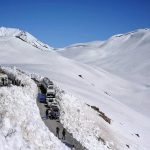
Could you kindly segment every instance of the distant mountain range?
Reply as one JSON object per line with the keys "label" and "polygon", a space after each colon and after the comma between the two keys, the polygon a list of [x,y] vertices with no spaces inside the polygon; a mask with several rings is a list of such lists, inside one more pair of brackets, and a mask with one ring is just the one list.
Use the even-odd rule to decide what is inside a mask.
{"label": "distant mountain range", "polygon": [[143,83],[146,86],[150,86],[150,33],[150,29],[140,29],[135,31],[123,34],[116,35],[112,37],[105,41],[99,41],[84,43],[75,44],[64,48],[58,51],[59,52],[64,56],[86,64],[102,68],[112,73],[135,81]]}

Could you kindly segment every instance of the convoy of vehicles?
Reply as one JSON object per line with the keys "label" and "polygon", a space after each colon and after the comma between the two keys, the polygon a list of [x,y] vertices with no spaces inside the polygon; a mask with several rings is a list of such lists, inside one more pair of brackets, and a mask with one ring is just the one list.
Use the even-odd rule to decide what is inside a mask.
{"label": "convoy of vehicles", "polygon": [[[60,113],[60,108],[55,98],[56,93],[53,82],[51,81],[47,78],[43,78],[42,82],[41,83],[44,92],[38,93],[38,98],[39,102],[44,103],[48,104],[47,105],[47,109],[48,108],[46,112],[47,114],[48,112],[47,116],[51,119],[59,119]],[[1,71],[0,72],[0,86],[7,86],[12,83],[12,84],[20,86],[21,85],[21,81],[16,79],[14,75],[10,74],[6,74]]]}
{"label": "convoy of vehicles", "polygon": [[[53,82],[49,80],[49,79],[45,77],[41,82],[42,87],[44,88],[45,94],[45,103],[47,104],[48,108],[46,112],[46,115],[51,119],[58,119],[60,115],[60,109],[58,103],[56,101],[55,97],[56,93]],[[44,96],[42,98],[42,94],[40,97],[41,98],[41,102],[43,102]]]}

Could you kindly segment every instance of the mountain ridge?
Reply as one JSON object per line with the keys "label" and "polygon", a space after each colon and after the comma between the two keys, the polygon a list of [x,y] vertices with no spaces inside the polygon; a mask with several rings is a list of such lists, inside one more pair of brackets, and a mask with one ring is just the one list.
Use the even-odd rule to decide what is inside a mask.
{"label": "mountain ridge", "polygon": [[[138,30],[119,35],[115,35],[111,37],[107,40],[102,42],[98,42],[95,44],[88,42],[90,43],[80,43],[80,46],[76,45],[66,47],[58,52],[62,55],[68,58],[90,65],[102,68],[117,75],[127,77],[128,79],[130,78],[130,74],[143,82],[140,83],[146,84],[148,82],[150,85],[149,78],[150,72],[148,68],[150,67],[150,59],[149,61],[150,53],[150,30],[148,29],[138,29]],[[139,77],[139,75],[143,76],[148,79],[145,80],[147,81],[142,81],[142,78]],[[131,78],[132,81],[135,78]]]}

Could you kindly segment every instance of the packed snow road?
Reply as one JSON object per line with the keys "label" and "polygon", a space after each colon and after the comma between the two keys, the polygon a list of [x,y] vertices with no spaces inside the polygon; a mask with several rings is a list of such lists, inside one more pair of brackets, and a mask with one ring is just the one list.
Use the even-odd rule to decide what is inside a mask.
{"label": "packed snow road", "polygon": [[[57,119],[47,119],[46,116],[46,109],[47,109],[45,104],[44,103],[40,103],[37,98],[37,104],[39,108],[41,117],[45,124],[53,134],[59,138],[59,140],[60,140],[67,146],[72,149],[74,148],[74,149],[79,150],[83,150],[87,149],[83,147],[82,144],[75,139],[73,137],[71,133],[69,133],[65,128],[66,133],[65,135],[65,139],[63,139],[63,135],[62,133],[64,128],[62,124],[60,123],[59,119],[55,120]],[[57,136],[57,132],[56,130],[57,126],[59,129],[59,136]],[[39,86],[38,85],[38,89],[41,94],[41,90]]]}
{"label": "packed snow road", "polygon": [[74,144],[76,150],[83,150],[85,149],[77,140],[73,138],[71,134],[66,131],[66,136],[64,141],[62,138],[63,125],[57,120],[54,120],[46,119],[46,115],[45,114],[46,108],[44,104],[43,103],[39,103],[37,100],[37,104],[39,108],[40,112],[40,114],[45,124],[49,129],[53,134],[54,132],[55,137],[56,135],[56,127],[59,127],[60,131],[59,132],[59,139],[69,147],[72,148]]}

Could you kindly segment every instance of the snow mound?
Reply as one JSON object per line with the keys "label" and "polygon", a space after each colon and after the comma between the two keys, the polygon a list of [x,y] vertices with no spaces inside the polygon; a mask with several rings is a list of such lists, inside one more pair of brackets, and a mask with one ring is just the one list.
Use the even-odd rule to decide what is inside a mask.
{"label": "snow mound", "polygon": [[57,89],[59,94],[57,94],[61,108],[61,117],[60,121],[69,132],[73,134],[73,137],[80,141],[83,146],[90,150],[106,150],[111,149],[116,150],[120,149],[127,150],[129,149],[129,146],[132,150],[143,149],[141,150],[146,150],[146,148],[140,143],[140,139],[137,143],[138,137],[133,138],[133,134],[132,136],[127,134],[123,131],[120,132],[118,127],[114,126],[115,122],[112,121],[110,124],[105,120],[101,117],[99,116],[98,112],[92,109],[89,105],[85,103],[81,100],[66,92],[67,91],[62,91]]}
{"label": "snow mound", "polygon": [[41,119],[40,115],[39,110],[36,103],[37,89],[38,91],[36,84],[27,76],[22,74],[15,69],[4,68],[8,73],[12,73],[13,74],[20,79],[22,80],[20,81],[26,85],[23,87],[12,86],[10,87],[4,87],[0,88],[0,149],[3,150],[21,150],[19,149],[26,150],[40,150],[38,149],[45,150],[49,149],[54,150],[67,150],[68,148],[57,139],[49,130],[45,125]]}

